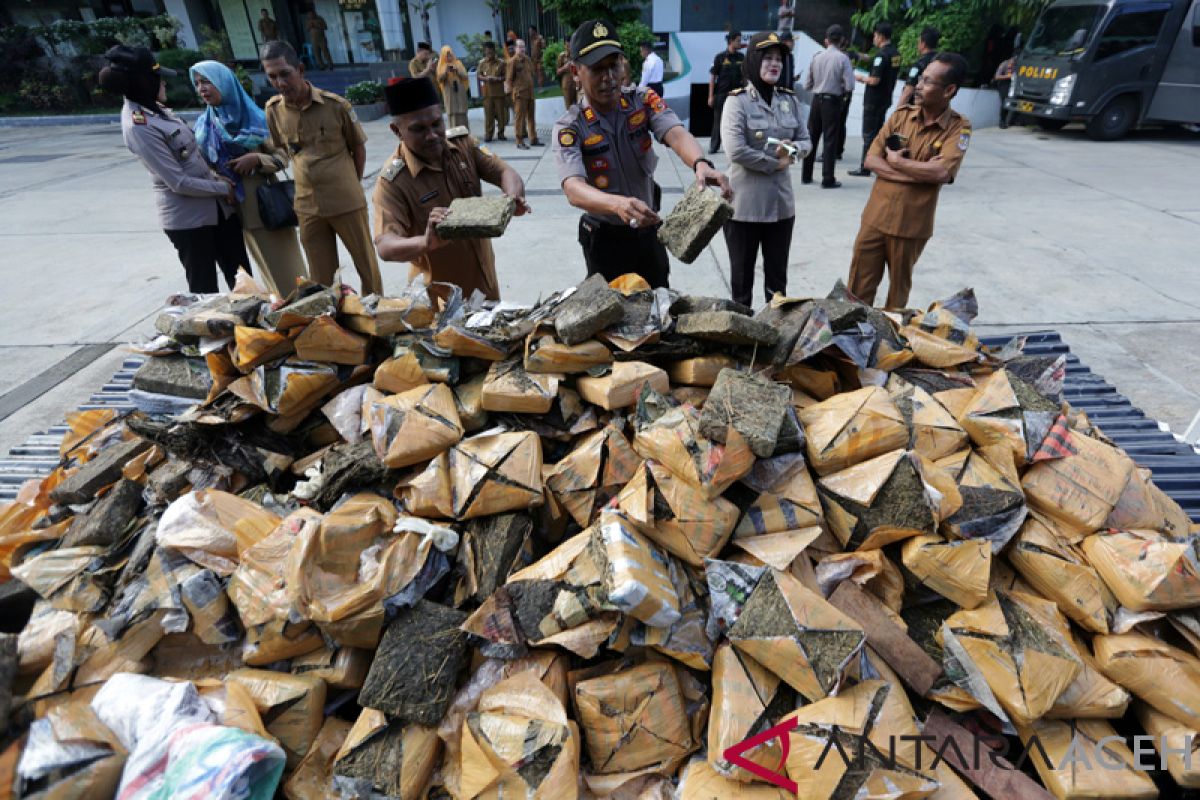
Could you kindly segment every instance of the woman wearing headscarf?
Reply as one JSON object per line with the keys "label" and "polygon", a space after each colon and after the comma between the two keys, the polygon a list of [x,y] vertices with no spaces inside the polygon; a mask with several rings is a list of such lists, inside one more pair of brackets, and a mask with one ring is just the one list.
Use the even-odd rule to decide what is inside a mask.
{"label": "woman wearing headscarf", "polygon": [[268,176],[283,169],[287,158],[287,150],[274,148],[269,138],[264,112],[255,103],[230,68],[216,61],[202,61],[190,68],[189,75],[206,107],[195,123],[196,142],[203,157],[218,173],[232,182],[241,218],[245,245],[259,267],[261,276],[268,289],[277,295],[286,296],[295,288],[297,278],[307,277],[295,227],[269,230],[264,226],[258,209],[257,188],[268,181]]}
{"label": "woman wearing headscarf", "polygon": [[[768,303],[775,293],[786,294],[788,258],[795,215],[795,203],[788,169],[811,150],[811,143],[794,92],[778,85],[786,57],[786,46],[776,33],[760,33],[750,39],[742,69],[748,85],[729,94],[721,118],[721,142],[731,162],[729,177],[733,191],[734,216],[723,228],[730,257],[733,300],[748,306],[752,305],[755,264],[760,248],[763,255],[764,287]],[[779,140],[782,144],[768,144],[768,140]],[[787,148],[794,145],[795,153]]]}
{"label": "woman wearing headscarf", "polygon": [[121,120],[124,143],[151,174],[160,224],[176,249],[186,275],[189,291],[197,293],[218,292],[217,265],[231,289],[239,266],[249,266],[235,205],[233,180],[215,174],[201,155],[191,128],[165,106],[166,92],[164,77],[175,73],[159,66],[149,48],[116,45],[104,54],[109,64],[99,72],[99,86],[124,98]]}
{"label": "woman wearing headscarf", "polygon": [[448,127],[468,126],[468,75],[465,66],[455,55],[451,47],[447,45],[441,49],[436,75],[443,99],[443,108],[448,118]]}

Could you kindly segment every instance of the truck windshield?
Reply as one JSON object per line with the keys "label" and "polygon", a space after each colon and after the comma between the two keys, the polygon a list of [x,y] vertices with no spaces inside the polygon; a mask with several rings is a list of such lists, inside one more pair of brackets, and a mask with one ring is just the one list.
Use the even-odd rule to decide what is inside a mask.
{"label": "truck windshield", "polygon": [[1049,7],[1041,16],[1035,26],[1025,49],[1026,53],[1045,55],[1063,54],[1072,51],[1071,42],[1076,31],[1081,29],[1087,32],[1084,42],[1090,39],[1093,28],[1103,13],[1105,7],[1097,5],[1072,6]]}

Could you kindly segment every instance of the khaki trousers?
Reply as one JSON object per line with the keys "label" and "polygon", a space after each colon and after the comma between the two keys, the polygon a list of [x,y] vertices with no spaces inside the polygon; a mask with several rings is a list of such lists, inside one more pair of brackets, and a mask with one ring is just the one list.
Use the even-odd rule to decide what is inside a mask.
{"label": "khaki trousers", "polygon": [[537,134],[535,124],[535,100],[531,93],[527,96],[514,96],[513,101],[515,113],[514,133],[517,141],[521,142],[527,137],[533,141],[537,141]]}
{"label": "khaki trousers", "polygon": [[361,292],[363,296],[373,293],[383,293],[382,281],[370,229],[367,207],[343,214],[327,217],[298,215],[300,240],[308,260],[311,279],[326,286],[330,286],[339,267],[336,239],[340,238],[351,256],[361,282]]}
{"label": "khaki trousers", "polygon": [[927,238],[908,238],[889,235],[867,224],[863,224],[854,245],[848,290],[868,305],[873,304],[877,288],[883,276],[886,264],[889,281],[889,289],[885,308],[896,309],[906,308],[911,288],[913,269],[927,242]]}
{"label": "khaki trousers", "polygon": [[300,248],[295,229],[289,227],[278,230],[259,229],[243,231],[246,249],[257,266],[257,276],[268,290],[282,298],[287,297],[296,287],[297,279],[307,277],[304,258]]}
{"label": "khaki trousers", "polygon": [[502,136],[508,121],[507,109],[504,95],[483,98],[485,120],[484,133],[485,138],[490,138],[494,136]]}

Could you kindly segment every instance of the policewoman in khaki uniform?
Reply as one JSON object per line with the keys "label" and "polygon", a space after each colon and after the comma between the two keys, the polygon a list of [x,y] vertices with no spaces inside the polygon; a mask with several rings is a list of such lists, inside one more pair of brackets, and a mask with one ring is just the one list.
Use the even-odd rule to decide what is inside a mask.
{"label": "policewoman in khaki uniform", "polygon": [[480,93],[483,99],[485,121],[484,128],[484,141],[491,142],[494,136],[501,141],[505,141],[504,131],[507,124],[507,111],[504,92],[506,62],[496,56],[496,43],[486,40],[483,45],[484,57],[477,66],[477,76],[480,86]]}
{"label": "policewoman in khaki uniform", "polygon": [[920,77],[913,95],[914,104],[901,106],[886,123],[870,147],[865,166],[877,176],[862,216],[860,231],[855,242],[848,289],[867,304],[872,304],[886,265],[889,281],[886,308],[897,309],[907,307],[914,266],[932,233],[936,207],[941,185],[953,182],[970,143],[970,122],[948,106],[967,74],[967,62],[957,53],[941,53],[931,60]]}
{"label": "policewoman in khaki uniform", "polygon": [[262,67],[279,94],[268,101],[265,111],[272,142],[287,149],[293,161],[295,178],[295,205],[301,243],[307,256],[311,279],[330,286],[338,268],[337,239],[341,240],[349,252],[360,279],[362,294],[382,293],[383,287],[372,241],[366,201],[361,183],[365,162],[366,137],[348,101],[338,95],[313,87],[304,77],[304,68],[290,45],[285,42],[272,42],[262,48]]}
{"label": "policewoman in khaki uniform", "polygon": [[[721,119],[721,143],[731,162],[730,183],[734,192],[734,214],[723,230],[730,257],[733,301],[752,306],[756,258],[761,248],[763,258],[764,294],[768,303],[776,292],[786,295],[788,258],[795,217],[795,205],[789,168],[812,147],[795,93],[778,85],[786,62],[786,47],[777,33],[756,33],[750,40],[743,66],[748,86],[731,92],[725,103]],[[795,145],[795,154],[789,153],[785,145]],[[783,145],[767,144],[771,140],[779,140]]]}
{"label": "policewoman in khaki uniform", "polygon": [[201,155],[192,128],[162,105],[166,98],[164,78],[175,72],[159,67],[150,49],[117,45],[104,54],[110,63],[99,74],[100,87],[125,97],[121,115],[124,144],[151,173],[160,223],[176,250],[185,271],[189,292],[212,293],[219,291],[216,271],[218,264],[228,287],[232,288],[238,267],[251,268],[242,240],[241,224],[234,208],[233,182],[215,174]]}
{"label": "policewoman in khaki uniform", "polygon": [[659,159],[653,149],[654,139],[670,147],[693,172],[699,184],[719,185],[725,198],[733,198],[728,179],[705,158],[699,144],[657,94],[651,90],[621,90],[623,50],[611,21],[591,20],[579,26],[570,40],[571,72],[582,88],[582,98],[555,123],[552,146],[562,188],[570,203],[585,212],[580,221],[579,236],[589,274],[600,273],[609,281],[625,273],[639,273],[653,288],[668,286],[669,258],[655,231],[662,221],[657,212],[654,174]]}
{"label": "policewoman in khaki uniform", "polygon": [[[399,146],[379,174],[373,197],[376,213],[374,242],[383,261],[411,261],[410,279],[421,272],[429,283],[451,283],[462,287],[464,299],[477,290],[488,300],[500,300],[492,246],[489,239],[441,240],[435,227],[448,216],[448,207],[454,198],[481,196],[481,181],[492,183],[517,202],[516,215],[528,213],[524,184],[518,173],[481,145],[463,129],[445,131],[438,93],[429,78],[395,80],[385,88],[392,129],[400,139]],[[434,286],[430,291],[444,298],[448,293],[445,287]]]}

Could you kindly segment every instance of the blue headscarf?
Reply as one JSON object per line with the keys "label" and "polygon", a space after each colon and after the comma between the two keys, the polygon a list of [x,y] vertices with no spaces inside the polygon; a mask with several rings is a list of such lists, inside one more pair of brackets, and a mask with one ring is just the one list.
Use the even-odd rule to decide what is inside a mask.
{"label": "blue headscarf", "polygon": [[245,199],[241,178],[227,166],[230,160],[258,148],[268,135],[265,115],[246,91],[232,70],[218,62],[209,60],[197,63],[189,69],[189,75],[194,86],[197,75],[201,75],[216,87],[222,96],[219,106],[207,106],[196,121],[194,128],[198,145],[205,159],[222,174],[234,181],[238,201]]}

